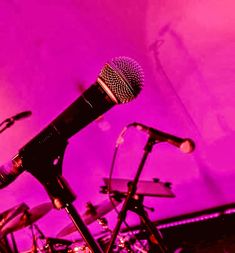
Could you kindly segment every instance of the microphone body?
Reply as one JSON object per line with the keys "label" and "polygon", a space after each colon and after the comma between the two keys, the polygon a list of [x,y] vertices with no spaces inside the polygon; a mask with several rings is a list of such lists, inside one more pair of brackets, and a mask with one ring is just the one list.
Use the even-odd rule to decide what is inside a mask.
{"label": "microphone body", "polygon": [[14,121],[23,119],[24,118],[28,117],[32,115],[32,112],[30,111],[25,111],[20,113],[19,113],[11,117],[10,119]]}
{"label": "microphone body", "polygon": [[[44,160],[49,161],[53,163],[64,151],[67,144],[67,140],[79,131],[115,105],[121,103],[129,102],[137,96],[141,90],[143,82],[143,74],[142,69],[137,62],[127,57],[118,57],[113,59],[104,66],[95,83],[89,88],[37,135],[24,146],[20,149],[18,154],[8,163],[0,167],[0,189],[8,185],[20,174],[25,170],[27,170],[42,182],[46,181],[48,176],[47,169],[49,168],[42,168],[44,164]],[[53,171],[49,173],[53,175]]]}
{"label": "microphone body", "polygon": [[191,139],[187,138],[182,138],[163,132],[158,130],[151,127],[146,126],[140,123],[135,123],[137,122],[130,124],[135,127],[139,130],[146,132],[150,135],[155,139],[160,142],[167,142],[177,147],[184,153],[190,153],[195,149],[195,145],[194,143]]}
{"label": "microphone body", "polygon": [[33,156],[40,156],[45,153],[56,151],[60,142],[65,142],[76,133],[108,110],[115,105],[115,103],[104,91],[99,84],[94,84],[87,90],[76,100],[35,137],[30,141],[26,145],[20,149],[19,153],[22,158],[26,156],[29,158]]}
{"label": "microphone body", "polygon": [[94,84],[88,89],[66,109],[38,134],[19,150],[19,153],[10,161],[0,167],[0,189],[6,186],[15,180],[15,178],[25,170],[30,170],[32,166],[38,166],[35,176],[43,177],[43,172],[40,166],[43,161],[50,157],[56,157],[62,146],[66,144],[68,139],[91,122],[111,108],[115,103],[104,91],[99,84]]}

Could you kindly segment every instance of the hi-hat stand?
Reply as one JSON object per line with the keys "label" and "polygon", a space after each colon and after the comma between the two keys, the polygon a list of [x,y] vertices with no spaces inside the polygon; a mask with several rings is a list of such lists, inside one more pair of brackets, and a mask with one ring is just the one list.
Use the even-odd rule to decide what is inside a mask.
{"label": "hi-hat stand", "polygon": [[138,182],[146,160],[149,154],[152,150],[154,144],[156,144],[156,139],[150,134],[146,144],[144,148],[144,153],[138,168],[137,172],[133,181],[128,184],[128,192],[125,200],[121,210],[118,216],[118,221],[115,227],[109,244],[107,248],[106,253],[112,253],[113,248],[115,241],[120,229],[122,224],[126,218],[127,212],[129,210],[133,211],[139,215],[143,223],[146,227],[150,235],[150,239],[152,243],[156,244],[159,249],[159,252],[163,253],[167,253],[168,251],[166,247],[163,239],[160,233],[148,217],[147,213],[144,209],[143,204],[141,199],[137,200],[135,198]]}

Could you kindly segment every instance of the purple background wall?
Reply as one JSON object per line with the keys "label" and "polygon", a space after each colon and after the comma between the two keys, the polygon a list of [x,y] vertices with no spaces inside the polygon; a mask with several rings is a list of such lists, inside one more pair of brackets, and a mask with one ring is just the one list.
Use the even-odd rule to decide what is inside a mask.
{"label": "purple background wall", "polygon": [[[139,97],[130,103],[114,107],[100,120],[92,123],[70,139],[65,155],[63,173],[77,195],[76,206],[81,214],[85,209],[85,204],[88,200],[97,203],[107,198],[99,193],[99,188],[102,184],[102,178],[108,176],[113,151],[117,137],[124,126],[135,121],[143,123],[173,134],[194,139],[197,145],[196,151],[189,155],[182,154],[179,150],[167,144],[156,145],[142,173],[142,179],[151,179],[155,177],[172,182],[176,199],[147,198],[145,203],[157,208],[150,218],[155,219],[172,216],[234,201],[235,194],[233,185],[235,177],[233,148],[235,137],[234,131],[235,121],[234,113],[235,23],[233,12],[235,6],[233,0],[218,1],[214,0],[200,1],[146,1],[142,0],[134,1],[92,1],[62,0],[56,1],[0,0],[0,121],[23,110],[30,110],[34,113],[31,118],[20,121],[0,136],[0,159],[2,164],[11,159],[14,154],[81,94],[81,88],[86,89],[95,81],[103,65],[114,56],[128,56],[135,59],[143,67],[145,74],[145,85]],[[0,212],[24,201],[31,207],[49,201],[48,197],[43,188],[30,174],[24,173],[12,184],[0,192],[1,199]],[[126,140],[120,149],[115,168],[114,176],[124,178],[132,178],[137,168],[147,136],[133,129],[126,134]],[[37,223],[47,236],[54,237],[69,221],[65,212],[53,210]],[[31,247],[30,231],[26,228],[16,233],[17,242],[21,251]],[[115,212],[107,216],[112,218],[111,227],[115,222]],[[67,238],[75,239],[79,236],[75,233]],[[98,228],[91,224],[90,229],[95,232]],[[133,218],[129,221],[132,225],[137,221]]]}

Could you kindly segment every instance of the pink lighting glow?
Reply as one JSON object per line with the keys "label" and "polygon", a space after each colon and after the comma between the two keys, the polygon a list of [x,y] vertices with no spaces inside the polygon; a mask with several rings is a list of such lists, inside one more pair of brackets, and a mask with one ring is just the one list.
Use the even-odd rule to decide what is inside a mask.
{"label": "pink lighting glow", "polygon": [[[63,163],[63,175],[77,196],[74,203],[79,213],[83,213],[87,202],[98,203],[107,199],[107,195],[99,193],[103,178],[108,177],[115,144],[122,129],[130,123],[139,122],[174,135],[195,140],[196,150],[189,154],[183,154],[175,147],[165,142],[155,145],[145,165],[141,178],[143,181],[158,178],[164,182],[171,182],[175,198],[146,197],[145,205],[155,207],[155,212],[150,213],[150,219],[155,220],[178,215],[232,202],[235,198],[234,184],[235,178],[234,164],[235,122],[235,23],[234,14],[235,2],[231,0],[182,1],[178,0],[139,1],[80,1],[14,0],[10,1],[2,0],[0,4],[0,121],[20,112],[28,110],[32,111],[32,116],[18,121],[10,128],[0,134],[0,161],[2,165],[10,160],[29,140],[35,136],[89,87],[95,82],[100,71],[106,62],[114,57],[125,56],[135,59],[143,68],[145,80],[143,89],[138,97],[129,103],[116,106],[68,140]],[[32,207],[49,201],[49,197],[42,186],[31,174],[25,172],[12,183],[1,191],[0,213],[23,202]],[[114,178],[133,178],[142,155],[147,136],[135,129],[128,129],[118,154],[114,170]],[[36,223],[47,237],[53,237],[70,222],[66,212],[54,209]],[[31,235],[28,228],[24,228],[14,233],[20,251],[29,250],[32,246]],[[116,214],[113,210],[106,216],[112,228],[116,222]],[[97,224],[88,226],[92,233],[102,230]],[[81,238],[76,232],[66,237],[71,240]],[[138,219],[131,216],[128,222],[132,225],[138,223]]]}

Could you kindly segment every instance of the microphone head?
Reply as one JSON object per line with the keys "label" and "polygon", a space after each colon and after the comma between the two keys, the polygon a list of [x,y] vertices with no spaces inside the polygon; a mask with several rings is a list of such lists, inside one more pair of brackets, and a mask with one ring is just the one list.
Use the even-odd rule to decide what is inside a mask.
{"label": "microphone head", "polygon": [[195,142],[194,144],[193,140],[186,138],[188,139],[184,139],[184,140],[180,145],[179,147],[180,149],[183,153],[190,153],[194,151],[195,147]]}
{"label": "microphone head", "polygon": [[19,113],[12,117],[13,120],[18,120],[28,117],[32,115],[32,112],[30,111],[25,111],[20,113]]}
{"label": "microphone head", "polygon": [[116,57],[106,63],[101,72],[99,76],[115,97],[118,103],[126,103],[137,97],[143,87],[144,77],[143,71],[140,65],[134,60],[128,57]]}

